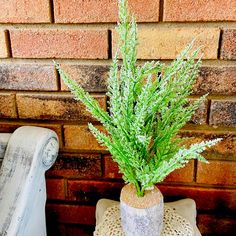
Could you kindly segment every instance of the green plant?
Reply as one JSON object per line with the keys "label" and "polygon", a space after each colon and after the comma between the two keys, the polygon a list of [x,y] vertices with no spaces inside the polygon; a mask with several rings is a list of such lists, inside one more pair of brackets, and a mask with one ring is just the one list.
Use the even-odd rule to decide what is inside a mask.
{"label": "green plant", "polygon": [[[143,196],[146,190],[161,181],[170,173],[176,169],[182,167],[191,159],[197,159],[201,161],[207,162],[201,154],[204,150],[220,141],[219,139],[194,144],[187,148],[181,144],[182,140],[177,137],[177,133],[191,118],[194,112],[204,100],[206,96],[204,96],[194,103],[189,104],[187,97],[191,94],[191,89],[195,81],[201,63],[200,59],[195,61],[196,57],[199,53],[199,49],[192,52],[192,43],[169,65],[154,61],[148,62],[141,66],[137,66],[137,26],[133,17],[130,22],[127,10],[127,0],[119,0],[119,16],[120,20],[117,30],[119,37],[118,49],[111,66],[108,83],[109,113],[100,108],[99,104],[61,69],[58,64],[56,65],[63,80],[70,89],[77,99],[81,101],[96,119],[102,123],[108,134],[101,132],[90,123],[89,128],[94,135],[101,144],[107,147],[113,158],[118,164],[120,172],[123,173],[123,178],[126,182],[134,184],[136,188],[138,196]],[[123,58],[119,67],[119,56]]]}

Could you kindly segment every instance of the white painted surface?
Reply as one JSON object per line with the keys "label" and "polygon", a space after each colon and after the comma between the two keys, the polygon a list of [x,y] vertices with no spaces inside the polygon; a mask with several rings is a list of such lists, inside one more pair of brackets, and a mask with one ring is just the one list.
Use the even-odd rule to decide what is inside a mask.
{"label": "white painted surface", "polygon": [[10,136],[0,172],[0,236],[46,236],[45,210],[46,196],[45,175],[45,171],[50,168],[55,161],[58,153],[59,146],[57,136],[55,132],[45,128],[31,127],[24,126],[24,127],[19,128]]}
{"label": "white painted surface", "polygon": [[4,133],[0,134],[0,159],[3,159],[6,149],[7,145],[11,135],[11,133]]}

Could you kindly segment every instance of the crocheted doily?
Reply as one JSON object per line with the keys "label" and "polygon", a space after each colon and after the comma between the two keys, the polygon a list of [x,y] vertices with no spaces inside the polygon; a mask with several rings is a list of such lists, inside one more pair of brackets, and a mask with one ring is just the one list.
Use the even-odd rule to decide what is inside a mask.
{"label": "crocheted doily", "polygon": [[[164,210],[164,214],[163,227],[161,236],[193,236],[194,232],[192,227],[190,223],[184,218],[175,212],[175,210],[165,205]],[[102,219],[101,224],[97,225],[94,233],[94,236],[124,236],[124,234],[122,230],[119,205],[114,205],[116,206],[109,207],[105,212]]]}

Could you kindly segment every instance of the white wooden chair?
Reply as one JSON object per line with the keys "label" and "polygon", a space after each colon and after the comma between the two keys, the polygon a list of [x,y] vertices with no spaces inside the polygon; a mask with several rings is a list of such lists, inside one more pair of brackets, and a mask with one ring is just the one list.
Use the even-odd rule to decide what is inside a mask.
{"label": "white wooden chair", "polygon": [[36,127],[23,126],[19,128],[12,134],[0,134],[0,156],[3,160],[0,172],[0,236],[46,236],[45,210],[46,196],[45,175],[45,171],[50,168],[55,161],[57,156],[59,147],[58,138],[55,132],[48,129]]}

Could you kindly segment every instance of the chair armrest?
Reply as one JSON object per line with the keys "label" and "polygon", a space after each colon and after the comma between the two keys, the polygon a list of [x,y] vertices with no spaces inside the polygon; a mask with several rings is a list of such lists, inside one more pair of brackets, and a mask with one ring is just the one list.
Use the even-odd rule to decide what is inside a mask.
{"label": "chair armrest", "polygon": [[[2,165],[0,172],[0,235],[11,235],[9,236],[22,235],[26,236],[31,234],[29,232],[33,233],[35,229],[31,228],[34,222],[30,221],[35,218],[36,219],[35,215],[40,215],[45,219],[45,205],[46,199],[45,176],[45,171],[50,168],[55,161],[57,156],[59,147],[58,138],[55,132],[51,130],[43,128],[29,126],[25,126],[17,129],[9,138]],[[37,233],[37,235],[46,235],[43,233]],[[38,224],[40,224],[40,219],[38,219]],[[42,226],[44,220],[42,219]]]}

